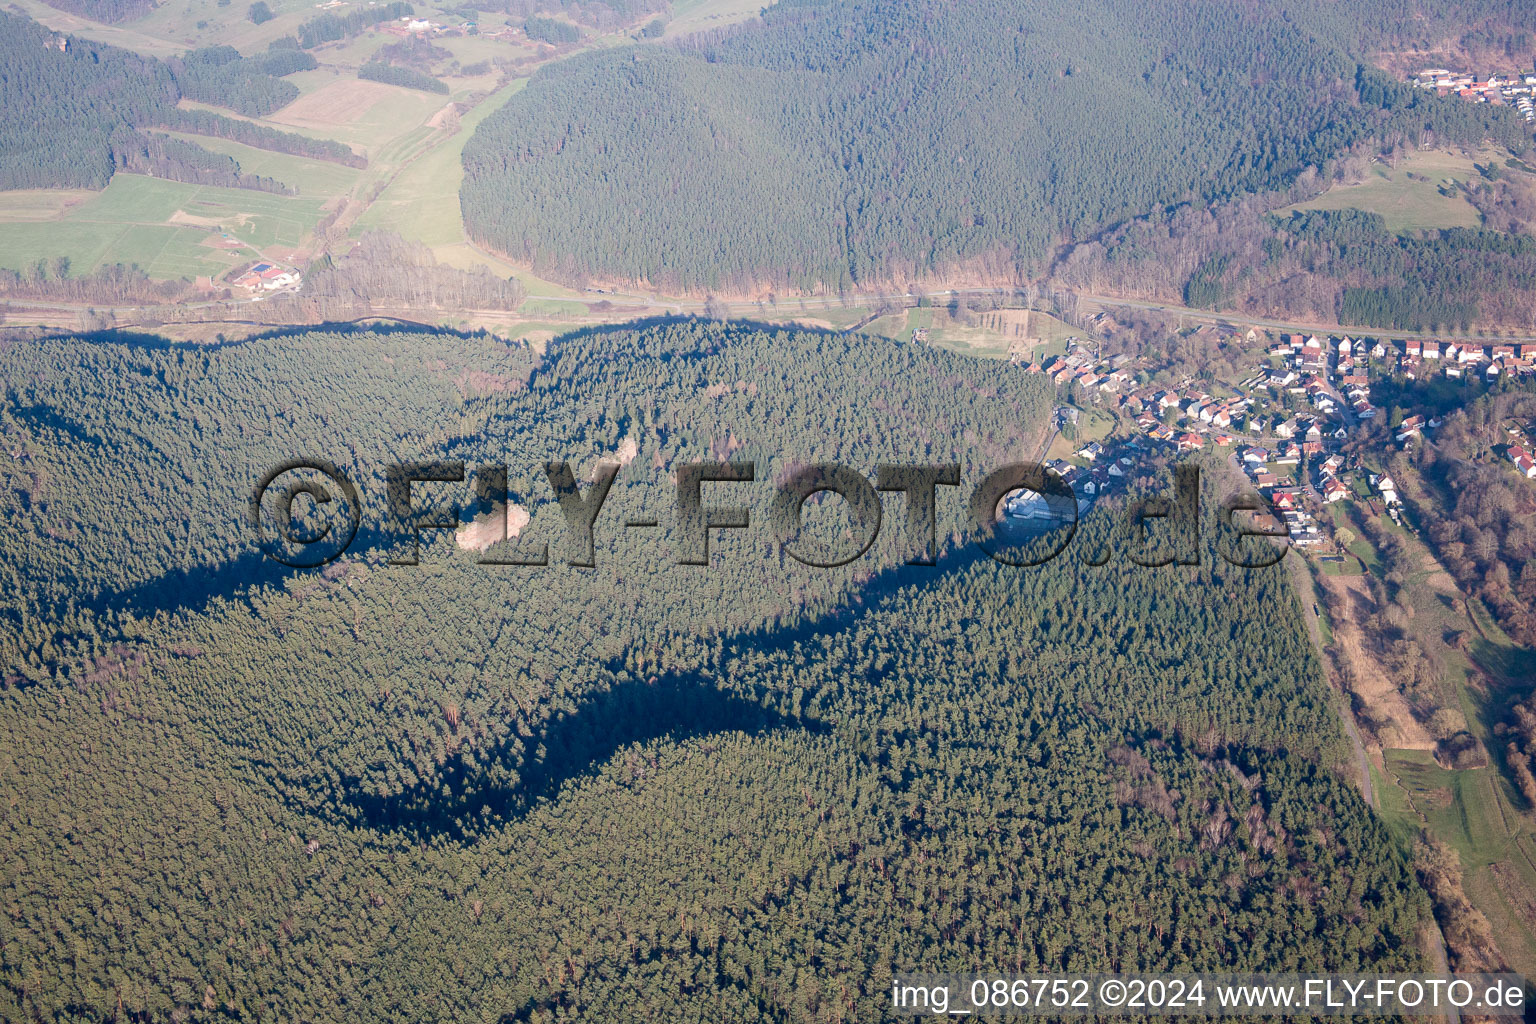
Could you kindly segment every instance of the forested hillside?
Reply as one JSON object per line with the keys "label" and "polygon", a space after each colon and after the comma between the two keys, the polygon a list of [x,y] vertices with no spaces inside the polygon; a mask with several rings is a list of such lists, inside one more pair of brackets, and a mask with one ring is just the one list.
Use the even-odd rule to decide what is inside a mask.
{"label": "forested hillside", "polygon": [[313,65],[281,55],[244,58],[230,47],[213,47],[189,53],[169,64],[119,48],[53,32],[24,17],[0,11],[0,144],[0,189],[64,187],[104,188],[117,168],[198,183],[284,191],[282,184],[242,173],[236,161],[191,143],[153,135],[145,129],[166,128],[230,138],[254,146],[354,164],[360,160],[339,143],[311,139],[202,112],[181,111],[175,104],[183,96],[222,106],[246,115],[262,115],[294,99],[298,89],[279,77]]}
{"label": "forested hillside", "polygon": [[621,279],[680,289],[843,288],[943,274],[1002,279],[1037,270],[1055,244],[1180,199],[1213,200],[1282,184],[1370,136],[1418,139],[1431,128],[1440,140],[1529,139],[1512,113],[1434,99],[1362,67],[1345,40],[1308,28],[1327,21],[1318,4],[1245,8],[1219,2],[1093,0],[1076,7],[1004,2],[782,0],[753,23],[678,45],[596,53],[550,66],[480,127],[464,151],[463,215],[474,238],[562,279]]}
{"label": "forested hillside", "polygon": [[[999,566],[963,545],[931,567],[896,568],[908,551],[895,506],[871,554],[839,571],[810,570],[781,556],[765,529],[719,533],[710,567],[675,565],[672,468],[696,457],[756,459],[758,484],[718,485],[709,503],[748,505],[757,525],[784,470],[798,462],[959,461],[967,478],[1035,448],[1053,397],[1039,376],[920,347],[852,337],[685,323],[558,338],[544,357],[483,337],[309,333],[205,349],[96,338],[17,344],[1,349],[5,602],[22,639],[8,646],[0,694],[0,1017],[51,1020],[145,1014],[158,1019],[863,1021],[881,1019],[892,968],[1411,970],[1427,906],[1397,848],[1331,766],[1341,751],[1337,720],[1283,572],[1235,569],[1208,550],[1199,569],[1145,569],[1117,558],[1095,569],[1070,556],[1030,570]],[[419,567],[384,565],[381,464],[394,458],[508,462],[510,494],[531,513],[518,541],[548,540],[548,567],[487,566],[445,537],[424,544]],[[274,460],[331,456],[356,479],[369,509],[362,544],[326,570],[277,574],[256,560],[242,519],[251,484]],[[598,523],[596,568],[575,569],[540,463],[569,457],[584,488],[601,456],[626,461]],[[420,487],[421,507],[473,506],[469,483]],[[1101,515],[1083,528],[1095,551],[1119,535]],[[963,501],[941,488],[941,537]],[[644,513],[663,521],[654,533],[617,525]]]}
{"label": "forested hillside", "polygon": [[1292,0],[1287,6],[1295,18],[1313,32],[1364,56],[1378,56],[1397,51],[1429,51],[1454,46],[1498,60],[1521,57],[1536,43],[1536,10],[1521,0],[1363,0],[1345,5],[1326,0]]}
{"label": "forested hillside", "polygon": [[170,71],[161,62],[120,49],[58,35],[23,17],[0,11],[0,59],[7,71],[0,79],[0,188],[104,187],[113,172],[112,142],[114,134],[154,120],[160,112],[174,106],[178,93]]}
{"label": "forested hillside", "polygon": [[1193,307],[1332,321],[1345,325],[1421,331],[1465,331],[1475,325],[1524,328],[1536,320],[1536,240],[1524,233],[1461,228],[1399,234],[1388,230],[1381,215],[1355,210],[1298,212],[1276,216],[1265,209],[1279,201],[1246,200],[1221,207],[1184,206],[1133,222],[1071,250],[1054,268],[1053,278],[1060,286],[1093,292],[1181,301]]}

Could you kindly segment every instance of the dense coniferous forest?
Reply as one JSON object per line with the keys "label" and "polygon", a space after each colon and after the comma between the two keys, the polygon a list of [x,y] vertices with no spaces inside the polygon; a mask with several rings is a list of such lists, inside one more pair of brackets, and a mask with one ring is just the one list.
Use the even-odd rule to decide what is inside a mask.
{"label": "dense coniferous forest", "polygon": [[985,2],[783,0],[750,24],[675,45],[595,53],[542,69],[528,87],[482,124],[464,151],[463,215],[474,238],[568,281],[591,276],[698,290],[780,287],[836,289],[961,273],[1006,281],[1037,270],[1056,244],[1179,199],[1216,200],[1245,191],[1279,187],[1369,137],[1384,135],[1472,142],[1491,137],[1513,144],[1530,137],[1512,112],[1436,99],[1390,80],[1307,28],[1321,16],[1312,2],[1249,10],[1218,2],[1132,4],[1102,0],[1077,8]]}
{"label": "dense coniferous forest", "polygon": [[127,127],[151,123],[161,112],[174,106],[179,92],[169,69],[161,62],[123,50],[53,33],[23,17],[0,11],[0,59],[7,71],[0,79],[0,189],[59,187],[104,187],[113,172],[111,136]]}
{"label": "dense coniferous forest", "polygon": [[[275,76],[307,69],[301,51],[279,50],[247,59],[231,46],[212,46],[190,52],[170,64],[185,98],[228,108],[248,117],[260,117],[288,104],[299,96],[298,87]],[[311,56],[307,63],[308,67],[316,66]]]}
{"label": "dense coniferous forest", "polygon": [[1529,54],[1536,37],[1536,11],[1521,0],[1364,0],[1346,6],[1322,0],[1304,2],[1292,3],[1292,11],[1314,34],[1337,41],[1357,54],[1370,54],[1393,51],[1443,52],[1448,46],[1478,60],[1519,60]]}
{"label": "dense coniferous forest", "polygon": [[[1283,571],[1232,568],[1202,533],[1200,567],[1150,569],[1126,562],[1105,507],[1074,542],[1113,556],[1095,568],[1073,553],[1031,570],[1001,566],[953,539],[964,499],[941,487],[939,566],[902,567],[911,547],[896,503],[869,555],[839,570],[812,570],[785,558],[762,525],[776,480],[801,463],[959,462],[967,487],[984,471],[1035,451],[1054,399],[1042,377],[921,347],[864,338],[683,322],[557,338],[543,355],[489,338],[402,333],[291,334],[208,349],[133,338],[56,339],[0,349],[6,636],[0,691],[0,893],[0,1016],[25,1019],[166,1018],[842,1021],[881,1019],[891,969],[1412,969],[1427,907],[1402,854],[1333,767],[1343,748],[1335,712]],[[398,542],[379,528],[386,460],[441,458],[507,463],[509,496],[530,513],[513,545],[548,541],[547,567],[490,566],[446,537],[425,541],[417,567],[386,565]],[[243,519],[250,487],[272,462],[302,455],[334,458],[365,495],[362,543],[325,570],[279,572],[255,555]],[[753,484],[709,484],[706,503],[748,505],[754,528],[717,533],[710,567],[676,565],[671,471],[685,459],[754,459]],[[597,524],[595,568],[576,568],[541,463],[568,457],[584,490],[600,457],[624,463]],[[470,482],[417,488],[420,508],[477,507]],[[653,533],[618,525],[642,513],[662,521]]]}
{"label": "dense coniferous forest", "polygon": [[484,5],[485,9],[501,10],[513,16],[533,20],[550,20],[540,17],[544,13],[557,13],[602,32],[606,32],[620,27],[633,25],[652,14],[668,10],[668,0],[498,0],[498,2]]}
{"label": "dense coniferous forest", "polygon": [[527,18],[524,24],[524,30],[530,39],[555,44],[574,43],[580,39],[580,31],[576,26],[568,22],[553,18],[535,15]]}
{"label": "dense coniferous forest", "polygon": [[247,115],[263,115],[297,97],[297,88],[277,76],[312,66],[312,58],[282,50],[246,59],[228,46],[193,51],[169,64],[114,47],[52,32],[21,16],[0,11],[0,58],[7,70],[0,78],[0,189],[63,187],[103,188],[118,168],[196,183],[285,191],[287,186],[268,178],[245,174],[231,157],[210,152],[190,142],[151,134],[143,129],[163,128],[233,139],[254,146],[357,165],[363,161],[347,147],[327,140],[314,140],[206,112],[177,109],[181,96],[223,106]]}

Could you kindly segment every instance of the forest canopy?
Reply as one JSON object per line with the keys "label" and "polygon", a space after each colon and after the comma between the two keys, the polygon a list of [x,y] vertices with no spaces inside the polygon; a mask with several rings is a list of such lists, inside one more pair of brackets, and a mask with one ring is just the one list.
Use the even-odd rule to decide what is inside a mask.
{"label": "forest canopy", "polygon": [[[950,461],[986,467],[1035,448],[1055,399],[1043,378],[1018,368],[864,337],[677,322],[557,338],[543,355],[490,338],[404,332],[292,333],[213,348],[109,337],[46,340],[0,348],[0,490],[5,652],[0,708],[1,1017],[54,1020],[84,1017],[366,1019],[875,1021],[893,968],[1040,970],[1413,970],[1428,907],[1401,850],[1332,767],[1344,748],[1331,697],[1283,571],[1235,569],[1208,550],[1197,569],[1146,569],[1116,558],[1097,568],[1075,557],[1020,571],[948,543],[937,567],[903,567],[900,528],[863,563],[827,572],[796,565],[752,531],[721,531],[711,567],[675,565],[668,534],[605,529],[594,569],[563,564],[561,517],[537,461],[570,458],[585,486],[599,457],[624,463],[603,518],[662,513],[675,493],[667,468],[698,457],[756,459],[765,485],[802,462]],[[557,556],[540,569],[487,566],[449,536],[426,543],[417,568],[388,567],[377,533],[325,570],[288,572],[256,558],[242,516],[250,485],[275,459],[329,453],[376,497],[381,464],[401,457],[510,462],[507,489]],[[1085,543],[1114,545],[1119,532],[1103,516],[1084,523]],[[741,495],[758,516],[763,488]]]}
{"label": "forest canopy", "polygon": [[774,287],[839,289],[957,272],[1003,280],[1037,270],[1056,244],[1181,199],[1208,201],[1279,186],[1366,138],[1384,134],[1472,142],[1491,137],[1513,144],[1525,132],[1513,113],[1429,97],[1368,69],[1328,35],[1309,31],[1327,5],[1240,7],[1214,0],[1094,1],[1071,8],[984,0],[960,5],[924,0],[782,0],[747,25],[672,45],[608,50],[551,65],[479,127],[464,151],[463,213],[473,238],[563,280],[614,279],[696,291]]}
{"label": "forest canopy", "polygon": [[55,33],[22,16],[0,11],[0,62],[7,70],[0,78],[0,189],[68,187],[103,188],[118,168],[185,181],[283,191],[282,183],[242,173],[236,161],[184,140],[165,139],[151,130],[164,128],[231,139],[262,148],[357,165],[362,159],[341,143],[313,139],[203,111],[179,109],[177,101],[184,97],[222,106],[249,117],[267,114],[297,97],[297,87],[279,77],[314,66],[311,57],[276,52],[247,59],[228,46],[202,48],[166,62],[93,41]]}

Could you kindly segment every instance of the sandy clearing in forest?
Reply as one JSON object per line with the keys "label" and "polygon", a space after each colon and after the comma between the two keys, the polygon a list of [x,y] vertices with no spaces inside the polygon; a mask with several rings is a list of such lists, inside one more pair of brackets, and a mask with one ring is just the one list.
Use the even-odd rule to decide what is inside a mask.
{"label": "sandy clearing in forest", "polygon": [[473,521],[460,527],[456,534],[456,543],[460,549],[482,552],[502,540],[502,513],[505,512],[506,539],[516,538],[531,519],[530,514],[523,506],[513,503],[509,505],[499,506],[491,512],[476,516]]}
{"label": "sandy clearing in forest", "polygon": [[1352,692],[1363,702],[1381,747],[1392,749],[1435,750],[1436,744],[1424,727],[1414,718],[1407,700],[1375,656],[1368,650],[1360,623],[1371,618],[1372,601],[1363,584],[1364,577],[1332,576],[1322,575],[1321,583],[1340,603],[1343,612],[1330,618],[1335,646],[1353,672]]}

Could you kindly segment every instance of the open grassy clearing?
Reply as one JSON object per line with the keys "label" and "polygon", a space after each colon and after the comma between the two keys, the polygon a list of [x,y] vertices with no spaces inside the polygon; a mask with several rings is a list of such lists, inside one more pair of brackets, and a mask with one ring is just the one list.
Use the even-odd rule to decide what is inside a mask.
{"label": "open grassy clearing", "polygon": [[69,209],[92,198],[97,192],[86,189],[30,189],[26,190],[0,191],[0,223],[43,221],[57,220],[65,215]]}
{"label": "open grassy clearing", "polygon": [[1079,418],[1074,430],[1074,437],[1069,438],[1064,434],[1056,434],[1046,452],[1046,460],[1063,459],[1080,466],[1090,466],[1089,460],[1077,457],[1075,453],[1091,441],[1102,441],[1112,433],[1116,424],[1115,415],[1105,410],[1094,408],[1079,409]]}
{"label": "open grassy clearing", "polygon": [[[1381,162],[1373,163],[1364,181],[1357,184],[1337,185],[1318,198],[1288,209],[1305,210],[1333,210],[1354,209],[1377,213],[1383,217],[1389,230],[1400,232],[1415,230],[1478,226],[1481,216],[1459,191],[1443,196],[1440,190],[1449,181],[1463,183],[1480,177],[1473,157],[1444,151],[1416,152],[1402,160],[1396,170]],[[1489,156],[1476,157],[1476,162],[1486,161]]]}
{"label": "open grassy clearing", "polygon": [[219,44],[231,45],[245,53],[266,49],[272,40],[295,32],[300,24],[319,13],[313,0],[265,0],[276,17],[261,25],[255,25],[248,18],[249,3],[237,0],[222,8],[213,0],[169,0],[130,24],[139,32],[176,43],[183,49]]}
{"label": "open grassy clearing", "polygon": [[155,278],[172,278],[216,275],[234,267],[237,261],[218,251],[201,245],[208,235],[206,230],[151,225],[33,224],[0,226],[0,266],[20,270],[40,260],[68,257],[71,275],[77,276],[111,264],[136,265]]}
{"label": "open grassy clearing", "polygon": [[329,72],[331,80],[267,117],[265,121],[280,128],[307,129],[342,142],[363,147],[372,159],[405,131],[420,127],[448,101],[445,97],[376,82],[365,81]]}
{"label": "open grassy clearing", "polygon": [[1359,558],[1352,554],[1316,556],[1319,570],[1324,576],[1358,576],[1366,574],[1366,568]]}
{"label": "open grassy clearing", "polygon": [[[252,257],[256,249],[279,258],[296,247],[320,215],[322,199],[278,196],[253,191],[193,185],[136,175],[118,174],[105,190],[69,208],[59,220],[0,224],[0,265],[19,270],[41,258],[69,257],[73,273],[82,274],[111,263],[136,264],[153,277],[177,277],[220,273]],[[209,245],[222,229],[249,248]]]}
{"label": "open grassy clearing", "polygon": [[1362,521],[1369,513],[1367,509],[1359,505],[1352,499],[1327,506],[1327,511],[1333,520],[1336,532],[1340,528],[1348,530],[1352,538],[1345,547],[1349,556],[1359,567],[1358,572],[1380,574],[1384,572],[1380,556],[1366,536]]}
{"label": "open grassy clearing", "polygon": [[[944,306],[914,308],[907,311],[905,336],[909,337],[914,329],[928,330],[930,344],[961,354],[980,358],[1007,359],[1017,350],[1035,361],[1065,353],[1067,338],[1086,336],[1084,332],[1044,312],[1015,310],[1008,309],[971,314],[971,325],[957,322]],[[1021,337],[1005,333],[1005,327],[1014,323]]]}
{"label": "open grassy clearing", "polygon": [[880,316],[861,328],[862,333],[895,339],[911,336],[906,311],[900,311],[892,314]]}
{"label": "open grassy clearing", "polygon": [[399,37],[381,32],[375,27],[350,38],[322,44],[309,50],[324,68],[345,74],[352,73],[375,56],[380,49],[389,44],[400,41]]}

